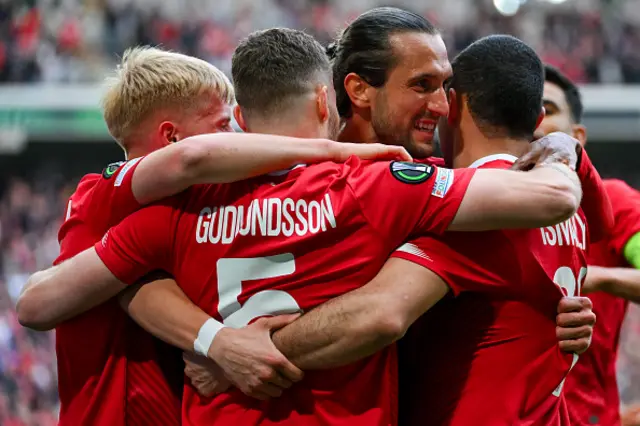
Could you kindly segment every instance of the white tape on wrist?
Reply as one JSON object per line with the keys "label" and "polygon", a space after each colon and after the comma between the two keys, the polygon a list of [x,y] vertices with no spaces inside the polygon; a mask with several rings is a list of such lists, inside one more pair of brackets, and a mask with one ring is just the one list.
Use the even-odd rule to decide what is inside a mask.
{"label": "white tape on wrist", "polygon": [[208,355],[209,349],[215,337],[220,330],[226,326],[212,318],[209,318],[202,326],[199,331],[196,339],[194,342],[194,349],[195,353],[207,357]]}

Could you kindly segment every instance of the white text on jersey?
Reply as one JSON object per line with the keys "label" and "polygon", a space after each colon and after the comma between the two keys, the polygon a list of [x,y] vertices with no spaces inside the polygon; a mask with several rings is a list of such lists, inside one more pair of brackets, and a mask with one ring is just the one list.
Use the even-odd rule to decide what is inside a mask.
{"label": "white text on jersey", "polygon": [[289,237],[295,234],[301,236],[311,233],[325,232],[329,228],[336,228],[336,221],[330,197],[327,193],[320,201],[294,200],[290,198],[282,199],[277,198],[255,199],[247,206],[231,206],[205,207],[200,212],[196,229],[196,243],[229,244],[238,236],[255,236],[274,237],[282,235]]}
{"label": "white text on jersey", "polygon": [[582,250],[586,250],[586,227],[583,221],[578,214],[577,214],[564,222],[551,227],[540,228],[543,244],[551,246],[555,246],[572,245]]}

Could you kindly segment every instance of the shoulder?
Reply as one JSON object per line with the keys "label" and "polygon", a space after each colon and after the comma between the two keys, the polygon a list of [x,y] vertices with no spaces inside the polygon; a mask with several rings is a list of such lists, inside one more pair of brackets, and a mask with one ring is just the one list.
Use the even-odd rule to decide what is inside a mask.
{"label": "shoulder", "polygon": [[603,179],[603,185],[607,191],[615,194],[618,193],[638,193],[638,191],[632,187],[622,180],[618,179]]}

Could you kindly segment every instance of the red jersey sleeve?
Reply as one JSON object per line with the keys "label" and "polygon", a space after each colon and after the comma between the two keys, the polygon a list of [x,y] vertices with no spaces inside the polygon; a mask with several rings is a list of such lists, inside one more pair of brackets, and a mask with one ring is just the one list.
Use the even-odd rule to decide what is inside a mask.
{"label": "red jersey sleeve", "polygon": [[605,187],[609,196],[614,213],[615,223],[613,230],[610,235],[610,244],[617,254],[623,256],[624,247],[631,237],[640,232],[640,193],[621,180],[613,179],[604,180]]}
{"label": "red jersey sleeve", "polygon": [[455,251],[438,237],[430,236],[422,236],[399,247],[391,256],[407,260],[429,269],[443,279],[456,296],[465,291],[486,291],[492,288],[497,288],[506,284],[502,278],[492,273],[466,256]]}
{"label": "red jersey sleeve", "polygon": [[150,206],[136,212],[108,231],[101,240],[94,245],[98,255],[108,269],[120,280],[129,285],[133,284],[148,273],[158,269],[167,270],[171,264],[172,254],[172,243],[174,208],[169,202]]}
{"label": "red jersey sleeve", "polygon": [[593,165],[585,150],[583,148],[577,172],[581,182],[583,191],[583,197],[581,206],[588,223],[591,242],[597,242],[602,240],[609,236],[614,226],[614,217],[610,201],[599,174]]}
{"label": "red jersey sleeve", "polygon": [[429,232],[439,234],[444,233],[455,216],[476,169],[459,169],[453,170],[430,165],[395,161],[390,163],[386,162],[363,163],[350,174],[348,182],[366,219],[382,237],[396,248],[408,235]]}

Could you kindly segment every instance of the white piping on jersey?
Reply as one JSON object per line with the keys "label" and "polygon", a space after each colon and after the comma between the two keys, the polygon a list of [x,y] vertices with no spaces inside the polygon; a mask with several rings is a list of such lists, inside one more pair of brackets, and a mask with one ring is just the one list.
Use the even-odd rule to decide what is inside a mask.
{"label": "white piping on jersey", "polygon": [[268,173],[269,176],[280,176],[284,175],[297,168],[307,166],[304,164],[298,164],[288,169],[276,171]]}
{"label": "white piping on jersey", "polygon": [[432,261],[430,260],[433,260],[423,252],[420,248],[415,245],[411,243],[405,243],[397,249],[395,250],[398,251],[403,252],[414,255],[421,258]]}
{"label": "white piping on jersey", "polygon": [[507,161],[513,163],[517,160],[517,157],[510,154],[502,153],[504,154],[495,154],[483,157],[473,162],[468,168],[478,168],[490,162],[501,160]]}

